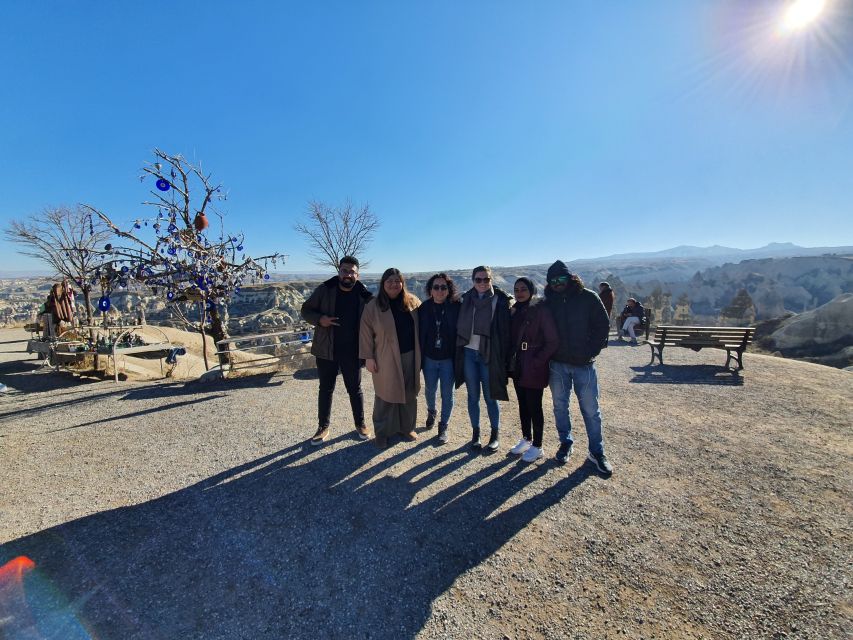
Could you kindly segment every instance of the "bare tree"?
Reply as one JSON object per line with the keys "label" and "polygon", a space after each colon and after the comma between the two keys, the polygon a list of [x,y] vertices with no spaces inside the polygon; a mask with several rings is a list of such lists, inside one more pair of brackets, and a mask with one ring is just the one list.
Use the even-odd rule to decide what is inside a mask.
{"label": "bare tree", "polygon": [[31,215],[24,221],[12,220],[4,231],[7,239],[22,246],[18,253],[35,258],[47,264],[55,271],[55,275],[70,279],[83,295],[86,313],[86,323],[92,325],[91,292],[95,275],[103,262],[102,247],[112,234],[111,230],[96,216],[82,206],[72,208],[65,207],[47,208],[41,214]]}
{"label": "bare tree", "polygon": [[372,241],[374,235],[380,226],[380,220],[370,209],[368,204],[355,208],[349,200],[341,208],[333,208],[320,201],[310,201],[306,215],[307,221],[295,224],[293,229],[307,238],[310,253],[318,265],[328,265],[337,271],[340,258],[347,256],[358,256],[363,267],[368,262],[361,260],[360,254],[364,253]]}
{"label": "bare tree", "polygon": [[[199,164],[191,164],[180,155],[171,155],[155,148],[155,161],[144,166],[141,181],[149,176],[156,179],[155,186],[149,193],[154,197],[142,203],[158,211],[151,219],[137,219],[124,231],[104,213],[89,205],[83,207],[96,216],[123,241],[122,246],[106,246],[107,261],[98,274],[104,284],[107,299],[113,287],[127,287],[131,279],[144,284],[155,294],[163,297],[176,317],[187,327],[201,333],[205,366],[209,369],[205,337],[208,322],[215,342],[228,338],[219,311],[242,286],[268,277],[267,260],[275,265],[287,257],[277,253],[257,258],[248,257],[244,251],[244,235],[224,232],[224,214],[212,203],[228,199],[220,184],[212,182],[210,174],[205,174]],[[218,234],[208,239],[208,216],[211,212],[219,218]]]}

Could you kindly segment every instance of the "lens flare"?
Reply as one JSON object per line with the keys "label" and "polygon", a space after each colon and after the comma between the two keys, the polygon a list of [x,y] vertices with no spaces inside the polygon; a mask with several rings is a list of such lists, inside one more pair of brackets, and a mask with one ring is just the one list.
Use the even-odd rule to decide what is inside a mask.
{"label": "lens flare", "polygon": [[29,558],[25,556],[19,556],[4,564],[0,569],[0,625],[14,630],[15,628],[24,629],[33,627],[34,621],[31,615],[26,601],[23,583],[25,575],[35,568],[35,563]]}
{"label": "lens flare", "polygon": [[782,24],[784,30],[789,31],[797,31],[806,27],[817,19],[826,7],[826,0],[794,0],[789,6],[785,12]]}

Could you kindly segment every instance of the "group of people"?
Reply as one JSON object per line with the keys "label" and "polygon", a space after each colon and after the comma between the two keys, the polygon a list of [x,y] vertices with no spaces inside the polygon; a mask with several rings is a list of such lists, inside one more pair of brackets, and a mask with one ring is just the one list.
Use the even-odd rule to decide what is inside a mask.
{"label": "group of people", "polygon": [[[393,267],[383,272],[376,297],[359,280],[359,260],[348,255],[340,260],[338,274],[321,284],[302,305],[302,317],[316,328],[311,351],[316,358],[319,377],[318,428],[310,443],[320,445],[329,438],[332,399],[339,372],[348,391],[357,438],[370,439],[365,417],[361,377],[362,364],[372,374],[375,393],[372,417],[375,446],[385,448],[398,433],[406,441],[417,441],[417,400],[423,371],[427,409],[426,429],[437,427],[437,443],[446,444],[456,388],[466,385],[468,414],[472,431],[470,447],[493,452],[500,448],[501,412],[498,401],[509,401],[508,386],[511,378],[518,402],[522,436],[509,451],[529,463],[543,457],[544,412],[542,407],[544,387],[550,387],[559,442],[555,460],[564,464],[572,453],[573,441],[569,402],[574,389],[589,439],[589,459],[602,474],[611,475],[612,467],[605,454],[595,359],[607,343],[611,316],[598,294],[591,290],[559,260],[549,267],[543,297],[538,299],[536,284],[524,276],[515,281],[512,296],[493,285],[491,268],[481,265],[472,270],[470,289],[461,293],[446,272],[433,275],[427,282],[425,302],[407,290],[404,275]],[[481,440],[481,395],[485,403],[490,431],[487,441]]]}

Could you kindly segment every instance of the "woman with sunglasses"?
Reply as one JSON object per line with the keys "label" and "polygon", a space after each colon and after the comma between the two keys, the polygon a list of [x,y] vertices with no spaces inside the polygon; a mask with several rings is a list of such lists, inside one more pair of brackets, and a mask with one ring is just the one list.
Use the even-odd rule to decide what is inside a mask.
{"label": "woman with sunglasses", "polygon": [[544,416],[542,404],[544,388],[549,384],[549,360],[559,346],[557,330],[552,315],[539,305],[539,299],[534,297],[536,293],[536,286],[528,277],[517,278],[514,287],[514,294],[516,301],[512,308],[511,330],[513,351],[511,375],[518,400],[522,437],[510,451],[513,455],[521,455],[524,462],[533,462],[543,457],[542,444],[544,425]]}
{"label": "woman with sunglasses", "polygon": [[467,406],[472,428],[471,448],[480,449],[480,388],[484,395],[491,428],[491,435],[486,447],[489,452],[495,452],[499,446],[500,414],[497,400],[507,401],[507,368],[511,350],[509,296],[498,288],[492,286],[492,272],[488,266],[477,266],[472,273],[473,287],[463,295],[457,326],[456,387],[466,384],[468,396]]}
{"label": "woman with sunglasses", "polygon": [[373,444],[382,449],[387,447],[389,437],[401,432],[404,440],[411,441],[417,440],[415,429],[417,417],[417,396],[420,386],[421,355],[418,334],[418,316],[419,299],[406,290],[404,277],[397,268],[389,268],[381,276],[378,295],[365,306],[360,325],[359,340],[359,357],[365,360],[365,366],[372,375],[375,393],[373,416],[375,438]]}
{"label": "woman with sunglasses", "polygon": [[456,345],[456,329],[460,306],[454,282],[446,273],[439,273],[430,277],[426,284],[426,293],[428,298],[418,309],[420,344],[423,362],[427,409],[426,429],[430,429],[434,426],[437,415],[436,406],[436,393],[440,382],[441,396],[441,414],[438,424],[438,440],[441,445],[447,442],[447,430],[454,403],[454,360]]}

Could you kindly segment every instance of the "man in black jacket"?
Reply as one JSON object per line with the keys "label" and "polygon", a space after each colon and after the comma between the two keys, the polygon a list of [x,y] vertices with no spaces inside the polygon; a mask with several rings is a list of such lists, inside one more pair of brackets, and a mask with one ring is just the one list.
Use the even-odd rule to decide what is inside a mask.
{"label": "man in black jacket", "polygon": [[573,386],[587,431],[589,445],[589,459],[602,474],[610,475],[613,469],[604,452],[597,372],[594,361],[607,342],[609,330],[609,317],[598,295],[584,286],[580,278],[572,274],[564,263],[558,260],[548,270],[544,305],[553,313],[561,344],[550,362],[549,386],[551,391],[556,425],[560,442],[556,457],[557,462],[566,463],[573,449],[569,403]]}
{"label": "man in black jacket", "polygon": [[358,356],[358,339],[360,319],[365,305],[373,296],[359,280],[359,261],[350,255],[340,259],[338,275],[322,283],[303,304],[301,308],[302,319],[316,327],[310,352],[316,357],[320,385],[318,401],[318,430],[310,441],[314,445],[320,445],[328,438],[332,400],[338,373],[342,374],[350,400],[357,437],[362,440],[367,440],[369,436],[365,422],[363,395],[361,384],[361,362]]}

